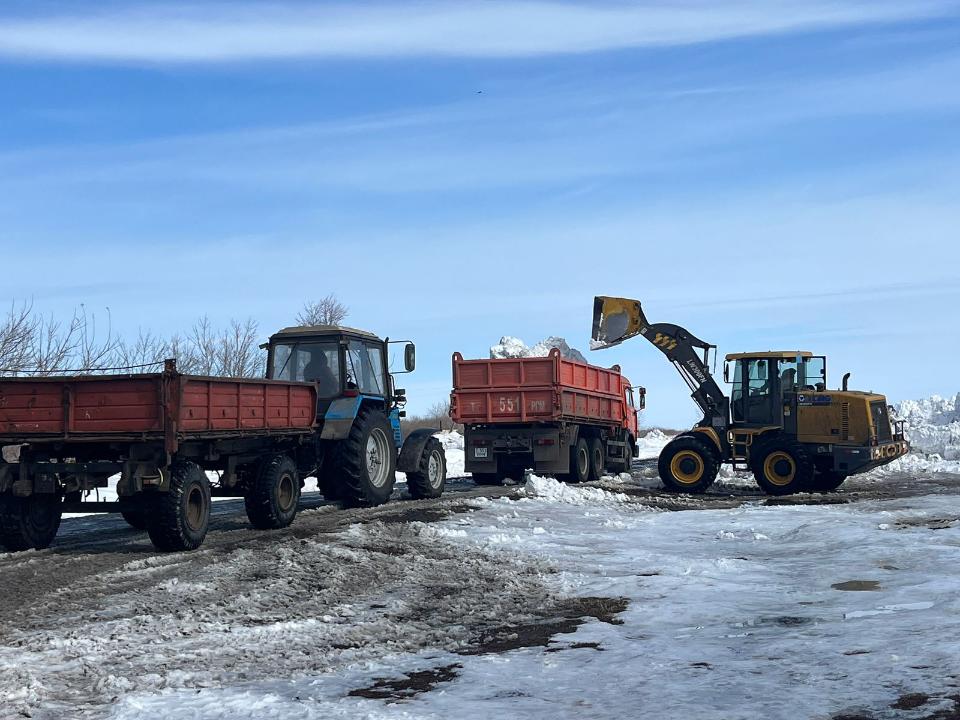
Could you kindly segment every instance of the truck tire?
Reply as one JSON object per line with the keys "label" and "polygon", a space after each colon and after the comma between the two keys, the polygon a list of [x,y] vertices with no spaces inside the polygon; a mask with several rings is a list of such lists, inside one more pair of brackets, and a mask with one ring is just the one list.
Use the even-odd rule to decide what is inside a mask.
{"label": "truck tire", "polygon": [[774,437],[765,441],[761,440],[751,451],[751,468],[758,486],[767,494],[780,496],[808,491],[814,478],[814,464],[805,449],[799,444],[783,437]]}
{"label": "truck tire", "polygon": [[278,454],[263,461],[246,489],[244,497],[246,513],[251,524],[258,529],[277,529],[289,526],[296,516],[301,493],[301,484],[296,464],[288,455]]}
{"label": "truck tire", "polygon": [[578,484],[586,481],[590,479],[590,452],[588,443],[585,438],[581,437],[570,447],[570,470],[559,478],[564,482]]}
{"label": "truck tire", "polygon": [[142,510],[123,510],[120,514],[130,527],[142,531],[147,528],[147,516]]}
{"label": "truck tire", "polygon": [[504,484],[505,476],[498,473],[473,473],[472,478],[475,485],[482,486],[501,486]]}
{"label": "truck tire", "polygon": [[590,462],[589,465],[589,479],[592,481],[597,481],[605,474],[606,470],[605,443],[599,438],[593,438],[588,441]]}
{"label": "truck tire", "polygon": [[419,465],[417,471],[407,473],[407,485],[410,496],[415,499],[440,497],[444,491],[446,476],[446,460],[443,447],[437,438],[431,437],[427,441],[422,450]]}
{"label": "truck tire", "polygon": [[394,485],[397,454],[393,439],[393,428],[385,415],[380,411],[369,408],[362,408],[355,420],[348,437],[338,443],[334,455],[344,500],[355,505],[377,506],[388,501],[392,493]]}
{"label": "truck tire", "polygon": [[13,552],[34,549],[45,549],[52,544],[60,525],[62,513],[62,499],[56,494],[35,494],[21,498],[6,494],[0,497],[0,543],[9,551]]}
{"label": "truck tire", "polygon": [[706,444],[698,438],[687,435],[681,435],[666,445],[658,457],[658,473],[666,489],[670,491],[696,494],[703,493],[713,484],[719,471],[720,462],[715,452]]}
{"label": "truck tire", "polygon": [[194,550],[201,545],[208,531],[211,501],[211,493],[208,478],[198,465],[190,461],[178,460],[170,468],[170,486],[168,492],[156,492],[151,499],[151,509],[147,517],[147,531],[154,546],[160,551],[167,552]]}
{"label": "truck tire", "polygon": [[837,490],[847,479],[846,475],[832,471],[827,471],[821,472],[817,471],[814,475],[810,485],[810,490],[814,492],[831,492]]}

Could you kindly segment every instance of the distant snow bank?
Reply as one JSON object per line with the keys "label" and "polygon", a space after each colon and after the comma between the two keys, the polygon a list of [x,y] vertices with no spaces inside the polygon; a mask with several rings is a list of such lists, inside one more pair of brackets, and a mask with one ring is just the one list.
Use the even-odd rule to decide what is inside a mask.
{"label": "distant snow bank", "polygon": [[520,339],[510,336],[502,336],[499,343],[490,348],[490,359],[534,357],[546,357],[553,348],[558,348],[564,358],[586,363],[586,359],[580,351],[571,347],[564,338],[553,336],[548,337],[532,346],[528,346]]}
{"label": "distant snow bank", "polygon": [[922,400],[906,400],[894,406],[894,417],[905,421],[905,434],[912,447],[912,453],[879,469],[888,472],[937,472],[960,473],[960,392],[948,399],[937,395]]}

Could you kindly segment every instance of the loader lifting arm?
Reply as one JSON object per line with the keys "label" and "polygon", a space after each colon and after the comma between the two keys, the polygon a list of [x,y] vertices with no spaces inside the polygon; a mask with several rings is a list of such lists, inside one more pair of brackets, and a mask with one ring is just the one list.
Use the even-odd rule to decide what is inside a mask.
{"label": "loader lifting arm", "polygon": [[661,351],[676,368],[692,391],[691,397],[704,414],[704,418],[697,426],[714,428],[724,438],[730,422],[729,399],[714,379],[709,369],[709,353],[717,347],[704,342],[682,327],[667,323],[649,324],[638,301],[621,298],[603,297],[595,297],[591,349],[602,349],[616,345],[631,337],[642,335]]}

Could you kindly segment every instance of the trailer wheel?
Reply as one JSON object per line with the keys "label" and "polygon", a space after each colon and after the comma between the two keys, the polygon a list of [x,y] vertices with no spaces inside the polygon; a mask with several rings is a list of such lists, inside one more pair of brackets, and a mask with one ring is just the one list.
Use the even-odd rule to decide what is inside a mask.
{"label": "trailer wheel", "polygon": [[589,440],[589,455],[590,459],[589,470],[589,479],[592,481],[598,481],[606,472],[606,461],[604,443],[600,438],[593,438]]}
{"label": "trailer wheel", "polygon": [[343,499],[353,504],[375,506],[387,502],[392,494],[395,478],[397,454],[393,439],[393,429],[385,415],[375,409],[363,408],[355,420],[348,437],[336,445],[335,458],[342,482]]}
{"label": "trailer wheel", "polygon": [[11,552],[33,549],[45,549],[51,545],[60,526],[62,511],[61,497],[54,494],[34,494],[23,498],[10,495],[0,495],[0,543]]}
{"label": "trailer wheel", "polygon": [[713,484],[719,471],[719,460],[715,452],[699,439],[688,435],[681,435],[667,444],[660,454],[658,460],[658,473],[667,490],[688,493],[703,493]]}
{"label": "trailer wheel", "polygon": [[123,510],[121,513],[122,518],[126,521],[129,526],[140,531],[147,529],[147,516],[143,511],[135,510]]}
{"label": "trailer wheel", "polygon": [[751,468],[758,486],[766,493],[772,495],[786,495],[806,491],[812,484],[814,477],[814,465],[805,449],[800,445],[785,438],[775,437],[766,441],[761,441],[751,451]]}
{"label": "trailer wheel", "polygon": [[296,516],[301,493],[301,485],[296,464],[288,455],[278,454],[262,462],[256,475],[248,485],[244,496],[246,513],[252,525],[258,529],[277,529],[289,526]]}
{"label": "trailer wheel", "polygon": [[208,479],[200,467],[193,462],[178,460],[170,468],[170,486],[168,491],[155,493],[152,498],[151,509],[147,517],[147,531],[152,542],[158,550],[166,552],[193,550],[201,545],[208,531],[211,501],[211,493]]}
{"label": "trailer wheel", "polygon": [[570,449],[570,471],[559,478],[564,482],[573,483],[580,483],[585,482],[590,479],[590,451],[587,440],[581,436],[577,441]]}
{"label": "trailer wheel", "polygon": [[818,492],[831,492],[837,490],[847,479],[846,475],[832,471],[826,471],[824,472],[816,472],[811,482],[810,487],[811,491]]}
{"label": "trailer wheel", "polygon": [[444,491],[446,476],[446,459],[443,447],[437,438],[432,437],[427,440],[422,451],[419,466],[416,472],[407,472],[407,483],[410,496],[415,499],[440,497]]}

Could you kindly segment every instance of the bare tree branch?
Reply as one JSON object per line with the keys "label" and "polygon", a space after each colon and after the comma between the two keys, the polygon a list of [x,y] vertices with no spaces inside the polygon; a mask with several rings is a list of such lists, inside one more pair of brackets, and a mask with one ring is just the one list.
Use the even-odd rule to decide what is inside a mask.
{"label": "bare tree branch", "polygon": [[297,323],[302,326],[325,325],[339,325],[347,317],[349,310],[347,306],[340,302],[336,295],[332,293],[316,302],[306,302],[297,317]]}

